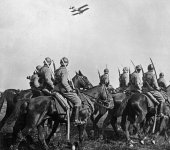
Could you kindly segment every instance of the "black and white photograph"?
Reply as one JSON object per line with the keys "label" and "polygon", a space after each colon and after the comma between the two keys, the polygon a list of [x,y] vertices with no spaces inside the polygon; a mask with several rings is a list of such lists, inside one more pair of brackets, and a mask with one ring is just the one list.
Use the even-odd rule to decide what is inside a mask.
{"label": "black and white photograph", "polygon": [[0,0],[0,104],[0,150],[170,150],[170,1],[166,0]]}

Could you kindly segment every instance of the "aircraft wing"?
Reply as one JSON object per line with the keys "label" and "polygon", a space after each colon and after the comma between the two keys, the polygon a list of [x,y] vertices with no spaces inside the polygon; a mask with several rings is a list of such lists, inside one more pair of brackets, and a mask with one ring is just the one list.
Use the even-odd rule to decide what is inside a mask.
{"label": "aircraft wing", "polygon": [[90,8],[87,8],[80,11],[82,13]]}
{"label": "aircraft wing", "polygon": [[75,9],[70,12],[73,12],[78,11]]}
{"label": "aircraft wing", "polygon": [[80,10],[85,7],[89,5],[86,5],[88,4],[84,5],[78,8],[78,10]]}
{"label": "aircraft wing", "polygon": [[74,13],[76,14],[71,14],[74,15],[78,15],[80,13]]}

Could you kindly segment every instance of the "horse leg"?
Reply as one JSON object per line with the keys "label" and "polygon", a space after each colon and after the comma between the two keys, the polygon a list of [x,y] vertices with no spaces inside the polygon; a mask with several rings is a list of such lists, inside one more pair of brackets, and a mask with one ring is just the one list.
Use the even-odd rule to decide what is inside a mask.
{"label": "horse leg", "polygon": [[113,128],[113,129],[115,132],[116,136],[119,136],[117,128],[117,117],[113,116],[111,120],[111,124]]}
{"label": "horse leg", "polygon": [[30,128],[26,127],[21,131],[21,130],[17,133],[17,137],[15,137],[16,139],[15,143],[9,147],[13,150],[18,150],[18,147],[23,140],[26,140],[26,136],[29,135],[29,134],[31,130]]}
{"label": "horse leg", "polygon": [[47,139],[46,138],[47,145],[49,143],[51,138],[54,134],[56,131],[58,127],[59,123],[58,121],[55,121],[51,132]]}
{"label": "horse leg", "polygon": [[108,114],[103,123],[102,130],[102,138],[105,139],[106,138],[105,135],[105,130],[106,128],[110,123],[112,116],[111,112],[109,111],[108,110]]}
{"label": "horse leg", "polygon": [[95,119],[94,120],[93,125],[93,129],[96,136],[98,137],[99,133],[99,128],[97,124],[102,116],[104,115],[102,114],[99,112],[99,113]]}
{"label": "horse leg", "polygon": [[128,143],[130,147],[133,147],[133,142],[130,138],[129,130],[130,122],[127,118],[129,116],[126,116],[125,130],[126,138]]}
{"label": "horse leg", "polygon": [[145,119],[146,113],[142,113],[142,112],[141,110],[137,118],[136,123],[137,130],[137,134],[139,137],[140,143],[143,144],[144,144],[145,136],[144,139],[140,139],[142,138],[141,135],[141,131],[140,124],[145,121],[143,120]]}
{"label": "horse leg", "polygon": [[85,128],[87,123],[84,124],[76,126],[78,127],[79,135],[79,140],[78,149],[81,150],[83,144],[84,138]]}
{"label": "horse leg", "polygon": [[38,126],[38,138],[41,143],[43,146],[44,149],[45,147],[45,150],[48,150],[49,148],[45,140],[44,129],[42,124],[41,124],[39,125]]}
{"label": "horse leg", "polygon": [[7,119],[9,118],[12,113],[13,109],[11,105],[10,107],[8,104],[6,111],[6,113],[4,117],[0,122],[0,131],[2,128],[2,133],[3,131],[4,130],[5,133],[6,129],[5,131],[3,128]]}

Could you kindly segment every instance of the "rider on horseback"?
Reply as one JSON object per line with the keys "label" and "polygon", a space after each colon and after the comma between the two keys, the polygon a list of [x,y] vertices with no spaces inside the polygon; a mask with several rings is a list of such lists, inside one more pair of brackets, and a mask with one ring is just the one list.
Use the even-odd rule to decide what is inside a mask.
{"label": "rider on horseback", "polygon": [[112,86],[111,84],[110,86],[109,75],[109,70],[107,67],[105,70],[104,68],[104,73],[100,78],[100,83],[98,84],[103,85],[105,85],[109,92],[111,93],[115,93],[115,91],[113,87]]}
{"label": "rider on horseback", "polygon": [[43,84],[43,91],[45,92],[49,92],[54,88],[53,81],[54,81],[52,71],[50,69],[51,62],[52,62],[50,58],[48,57],[46,57],[43,63],[44,63],[44,66],[41,68],[40,73],[40,79]]}
{"label": "rider on horseback", "polygon": [[161,89],[165,91],[166,91],[167,86],[166,82],[164,78],[164,73],[161,72],[159,75],[158,84]]}
{"label": "rider on horseback", "polygon": [[72,115],[74,119],[74,121],[76,124],[80,123],[79,118],[79,112],[81,104],[81,100],[77,95],[75,91],[75,90],[72,89],[69,83],[70,82],[69,79],[69,75],[66,67],[68,66],[69,62],[67,58],[65,57],[63,57],[60,61],[60,65],[61,65],[55,72],[55,86],[54,91],[60,92],[62,95],[64,97],[70,101],[74,104],[74,106],[73,110]]}
{"label": "rider on horseback", "polygon": [[120,86],[120,91],[123,91],[127,89],[129,85],[129,79],[128,68],[126,67],[123,68],[123,73],[121,74],[119,78]]}
{"label": "rider on horseback", "polygon": [[106,67],[106,69],[104,69],[104,73],[100,78],[100,85],[105,84],[107,86],[108,86],[110,81],[109,80],[109,71]]}
{"label": "rider on horseback", "polygon": [[40,74],[40,69],[43,67],[39,65],[37,66],[36,67],[35,71],[34,71],[32,76],[28,76],[27,79],[30,79],[30,85],[31,89],[37,89],[41,87],[41,84],[39,79],[41,78],[39,78]]}
{"label": "rider on horseback", "polygon": [[142,84],[139,74],[141,70],[141,66],[139,65],[138,64],[135,68],[135,71],[131,74],[130,85],[130,91],[134,92],[138,92],[141,93],[142,88]]}
{"label": "rider on horseback", "polygon": [[149,92],[157,99],[160,104],[159,103],[159,108],[158,113],[160,116],[163,115],[162,112],[163,102],[165,102],[165,100],[160,92],[160,86],[159,88],[158,84],[155,74],[153,72],[154,68],[152,64],[151,64],[149,65],[148,66],[148,72],[145,73],[143,78],[144,86],[143,84],[143,89],[145,92]]}

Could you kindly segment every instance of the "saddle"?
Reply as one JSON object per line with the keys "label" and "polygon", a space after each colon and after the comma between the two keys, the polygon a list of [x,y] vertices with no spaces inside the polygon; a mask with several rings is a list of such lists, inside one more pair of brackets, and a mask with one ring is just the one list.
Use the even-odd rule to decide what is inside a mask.
{"label": "saddle", "polygon": [[[53,92],[55,93],[49,93],[49,96],[51,96],[53,101],[54,106],[57,111],[59,115],[67,115],[67,111],[70,110],[70,114],[74,106],[70,101],[65,98],[58,92]],[[80,108],[80,112],[86,109],[87,109],[92,112],[94,112],[94,107],[92,103],[89,99],[88,97],[87,97],[82,93],[79,92],[77,93],[81,100],[82,100],[82,104]]]}

